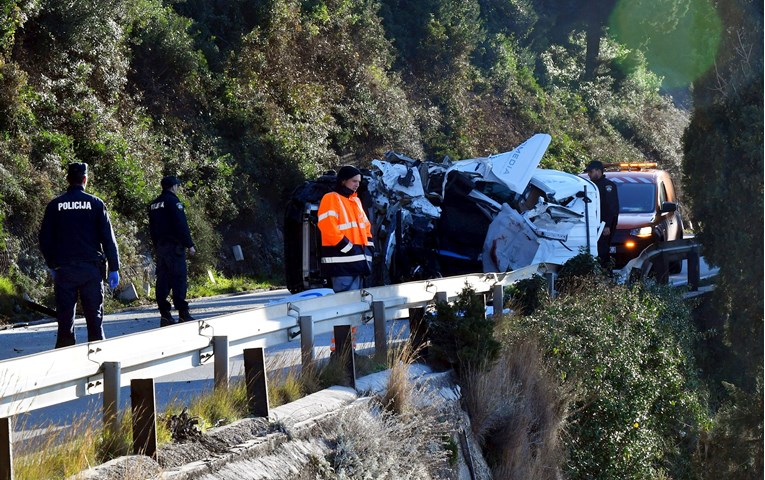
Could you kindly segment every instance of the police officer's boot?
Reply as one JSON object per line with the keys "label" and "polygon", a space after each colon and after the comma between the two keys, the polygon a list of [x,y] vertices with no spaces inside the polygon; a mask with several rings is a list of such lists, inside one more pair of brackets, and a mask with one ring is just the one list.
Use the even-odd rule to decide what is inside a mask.
{"label": "police officer's boot", "polygon": [[160,327],[168,326],[177,323],[169,311],[160,311],[161,316],[160,323]]}
{"label": "police officer's boot", "polygon": [[197,320],[193,317],[192,317],[188,309],[184,309],[179,311],[179,322],[185,322],[194,321]]}

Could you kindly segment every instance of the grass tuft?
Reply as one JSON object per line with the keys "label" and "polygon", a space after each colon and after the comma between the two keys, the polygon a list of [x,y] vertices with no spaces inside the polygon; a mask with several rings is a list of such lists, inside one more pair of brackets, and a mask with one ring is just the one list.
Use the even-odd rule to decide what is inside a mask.
{"label": "grass tuft", "polygon": [[560,439],[565,418],[568,396],[563,393],[554,379],[549,375],[536,341],[527,338],[517,339],[505,348],[497,361],[487,370],[474,369],[467,371],[463,377],[464,387],[464,404],[470,416],[473,433],[481,445],[495,478],[522,478],[530,480],[554,480],[560,477],[560,467],[564,454]]}
{"label": "grass tuft", "polygon": [[407,341],[401,342],[389,342],[393,346],[389,349],[388,358],[388,362],[389,374],[385,392],[380,399],[381,405],[388,411],[395,414],[402,415],[409,412],[414,388],[413,384],[409,377],[409,369],[419,356],[420,347],[414,348],[411,342]]}
{"label": "grass tuft", "polygon": [[17,450],[13,460],[14,478],[21,480],[30,480],[64,478],[74,475],[88,467],[100,463],[97,448],[99,444],[97,440],[100,434],[96,421],[89,415],[75,421],[73,425],[65,427],[54,425],[49,425],[43,428],[43,432],[35,438],[16,446]]}
{"label": "grass tuft", "polygon": [[206,394],[195,397],[190,403],[188,410],[189,415],[193,417],[199,417],[201,420],[201,427],[203,431],[211,427],[226,424],[243,417],[247,415],[247,408],[246,385],[244,379],[233,383],[229,388],[217,388]]}
{"label": "grass tuft", "polygon": [[189,283],[188,298],[196,298],[213,296],[217,295],[244,292],[261,289],[267,289],[272,286],[269,282],[265,282],[251,277],[236,276],[231,278],[225,277],[218,272],[211,272],[211,274],[203,275],[191,278]]}

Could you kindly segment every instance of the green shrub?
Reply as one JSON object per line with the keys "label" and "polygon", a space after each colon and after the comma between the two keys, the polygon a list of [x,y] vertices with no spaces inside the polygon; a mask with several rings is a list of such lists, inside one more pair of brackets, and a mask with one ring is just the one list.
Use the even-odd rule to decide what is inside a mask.
{"label": "green shrub", "polygon": [[206,275],[207,270],[215,268],[220,255],[221,237],[219,233],[215,231],[214,226],[209,218],[205,216],[204,212],[194,205],[186,208],[186,212],[192,235],[195,246],[196,254],[189,257],[189,275],[196,276]]}
{"label": "green shrub", "polygon": [[763,412],[762,369],[757,374],[755,391],[750,393],[727,382],[722,382],[730,397],[719,410],[714,420],[714,425],[709,434],[704,446],[705,455],[701,460],[701,466],[706,473],[705,478],[711,479],[720,478],[743,480],[763,477],[763,439],[762,422]]}
{"label": "green shrub", "polygon": [[589,282],[596,277],[599,280],[605,280],[605,271],[601,268],[597,258],[587,253],[580,253],[566,262],[560,269],[558,273],[556,288],[561,292],[575,292],[580,284]]}
{"label": "green shrub", "polygon": [[693,356],[693,345],[698,335],[690,321],[689,309],[675,291],[659,286],[629,288],[603,283],[593,278],[589,288],[580,288],[575,295],[563,295],[526,317],[517,317],[513,329],[524,329],[540,338],[545,354],[560,378],[576,395],[568,417],[565,437],[569,456],[565,474],[570,479],[613,479],[696,478],[691,459],[698,444],[700,426],[707,421],[704,393],[701,388]]}
{"label": "green shrub", "polygon": [[16,292],[15,286],[12,280],[4,276],[0,276],[0,324],[7,318],[11,317],[14,313],[15,300]]}
{"label": "green shrub", "polygon": [[539,275],[535,275],[530,278],[521,280],[507,287],[506,290],[510,297],[510,302],[514,310],[523,315],[530,315],[539,308],[548,297],[548,284],[546,279]]}
{"label": "green shrub", "polygon": [[430,339],[429,355],[436,362],[445,362],[453,366],[459,371],[470,369],[475,370],[485,368],[498,357],[501,345],[493,337],[494,322],[485,316],[485,303],[479,298],[471,287],[466,286],[458,296],[457,300],[451,305],[445,302],[437,302],[435,312],[426,316],[429,330],[427,335]]}

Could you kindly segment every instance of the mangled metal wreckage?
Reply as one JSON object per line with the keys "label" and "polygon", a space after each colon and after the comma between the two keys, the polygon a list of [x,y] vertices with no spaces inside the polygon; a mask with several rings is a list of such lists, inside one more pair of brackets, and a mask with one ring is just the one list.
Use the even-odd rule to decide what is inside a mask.
{"label": "mangled metal wreckage", "polygon": [[[598,190],[588,179],[560,171],[537,168],[552,139],[548,134],[537,134],[510,152],[484,157],[451,162],[447,158],[442,162],[421,161],[390,151],[381,160],[372,160],[372,170],[363,170],[363,181],[358,193],[373,224],[377,250],[370,284],[377,285],[477,272],[504,272],[539,263],[561,264],[582,251],[597,255],[596,242],[603,228],[600,219]],[[285,216],[285,258],[287,285],[292,292],[327,286],[330,282],[320,274],[320,234],[316,225],[316,214],[321,197],[334,186],[335,178],[331,173],[300,186],[292,196]]]}

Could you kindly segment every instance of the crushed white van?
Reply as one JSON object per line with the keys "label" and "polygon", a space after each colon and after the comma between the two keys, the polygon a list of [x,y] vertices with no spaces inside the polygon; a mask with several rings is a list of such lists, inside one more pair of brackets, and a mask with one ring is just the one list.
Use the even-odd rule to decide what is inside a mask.
{"label": "crushed white van", "polygon": [[[596,242],[603,228],[600,219],[598,190],[588,179],[564,172],[537,168],[552,139],[548,134],[537,134],[511,151],[482,158],[436,162],[416,160],[394,152],[388,152],[383,159],[372,160],[372,169],[363,171],[364,181],[359,193],[372,222],[377,250],[372,284],[384,284],[476,272],[504,272],[539,263],[561,264],[582,251],[597,255]],[[296,203],[292,218],[301,217],[302,227],[294,224],[292,231],[300,233],[301,241],[288,247],[288,225],[285,221],[285,258],[293,258],[287,269],[288,288],[294,291],[326,285],[318,271],[315,243],[318,235],[311,226],[311,205],[317,205],[323,188],[317,188],[322,179],[327,189],[331,183],[331,176],[325,176],[302,189],[302,201]],[[305,191],[318,198],[311,201]],[[302,255],[287,251],[299,249]]]}

